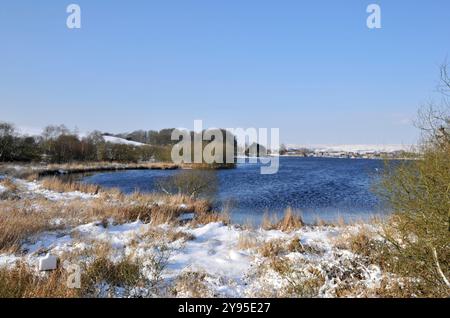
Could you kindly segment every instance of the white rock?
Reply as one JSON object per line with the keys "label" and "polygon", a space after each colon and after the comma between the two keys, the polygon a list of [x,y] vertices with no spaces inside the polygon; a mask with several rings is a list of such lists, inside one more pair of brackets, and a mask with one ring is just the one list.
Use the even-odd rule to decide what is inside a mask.
{"label": "white rock", "polygon": [[45,257],[41,257],[39,260],[39,271],[44,271],[55,270],[57,267],[57,262],[58,258],[49,254],[48,253]]}

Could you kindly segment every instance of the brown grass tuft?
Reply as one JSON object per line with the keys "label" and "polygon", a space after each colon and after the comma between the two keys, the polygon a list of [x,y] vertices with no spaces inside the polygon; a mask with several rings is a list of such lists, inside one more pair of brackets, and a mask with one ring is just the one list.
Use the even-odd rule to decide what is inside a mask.
{"label": "brown grass tuft", "polygon": [[194,240],[195,238],[196,237],[192,234],[183,231],[179,231],[172,229],[151,228],[143,235],[151,240],[151,241],[156,242],[163,242],[165,241],[170,242],[179,241],[177,240],[187,241]]}
{"label": "brown grass tuft", "polygon": [[272,240],[263,244],[259,249],[259,253],[264,257],[273,258],[279,255],[284,252],[283,241],[281,240]]}
{"label": "brown grass tuft", "polygon": [[244,250],[251,249],[256,247],[260,244],[256,236],[251,234],[252,233],[241,233],[238,238],[237,247],[239,249]]}
{"label": "brown grass tuft", "polygon": [[220,222],[224,224],[225,225],[229,225],[230,223],[230,216],[228,211],[224,211],[220,212],[204,212],[196,213],[195,218],[191,221],[191,225],[195,226],[198,225],[202,225],[210,223]]}
{"label": "brown grass tuft", "polygon": [[175,296],[184,297],[199,298],[214,297],[213,293],[208,288],[205,283],[206,273],[200,272],[195,272],[189,271],[183,273],[178,276],[172,288],[171,289],[171,293]]}
{"label": "brown grass tuft", "polygon": [[291,208],[287,208],[284,215],[282,219],[280,220],[275,216],[270,217],[266,214],[264,215],[261,227],[266,230],[280,230],[284,232],[290,232],[298,229],[304,226],[304,222],[299,214],[294,212]]}

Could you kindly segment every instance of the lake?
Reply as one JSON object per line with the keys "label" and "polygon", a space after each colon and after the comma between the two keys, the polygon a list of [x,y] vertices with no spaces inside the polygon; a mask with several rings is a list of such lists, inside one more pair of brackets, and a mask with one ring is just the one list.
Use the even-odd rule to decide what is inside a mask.
{"label": "lake", "polygon": [[[218,207],[225,205],[230,206],[232,221],[238,223],[249,222],[257,224],[265,213],[282,215],[285,208],[291,207],[299,211],[306,222],[311,223],[318,218],[328,221],[335,221],[342,217],[345,221],[356,220],[364,220],[376,215],[381,216],[386,215],[386,211],[371,190],[383,169],[384,164],[382,160],[285,157],[281,157],[279,173],[271,175],[260,175],[260,164],[252,164],[248,163],[238,164],[236,169],[222,170],[217,171],[219,186],[215,201]],[[105,187],[117,187],[127,194],[136,190],[144,192],[158,191],[156,182],[159,178],[179,173],[179,170],[130,170],[126,171],[99,173],[84,177],[82,181],[86,183],[98,184]]]}

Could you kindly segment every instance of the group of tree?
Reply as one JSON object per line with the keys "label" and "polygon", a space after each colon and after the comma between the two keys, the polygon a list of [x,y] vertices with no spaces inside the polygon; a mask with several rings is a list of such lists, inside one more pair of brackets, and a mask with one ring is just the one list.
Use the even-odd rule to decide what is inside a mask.
{"label": "group of tree", "polygon": [[44,129],[42,134],[38,136],[23,136],[18,133],[12,124],[0,122],[0,162],[7,162],[18,161],[23,162],[40,161],[52,163],[78,162],[89,161],[106,161],[133,162],[154,160],[159,161],[170,161],[170,147],[147,145],[137,146],[125,144],[106,142],[101,132],[95,131],[84,137],[80,137],[76,132],[71,131],[64,126],[49,126]]}
{"label": "group of tree", "polygon": [[[172,160],[171,155],[173,146],[182,139],[172,140],[173,129],[164,129],[160,131],[136,131],[129,134],[114,135],[95,131],[81,138],[76,131],[72,131],[63,125],[57,126],[47,126],[39,136],[26,136],[20,135],[12,124],[0,121],[0,162],[29,162],[35,161],[55,163],[99,161],[134,162],[143,161],[152,161],[167,162]],[[227,151],[226,142],[232,142],[232,150],[236,150],[237,142],[235,136],[224,130],[220,130],[224,137],[221,149],[223,156],[223,163],[227,162],[226,157]],[[136,145],[125,143],[118,143],[106,142],[104,135],[119,137],[142,143],[142,145]],[[194,139],[202,140],[202,136],[190,131],[191,151],[191,162],[195,162]],[[202,154],[207,144],[215,140],[212,138],[208,141],[203,141],[200,150]]]}
{"label": "group of tree", "polygon": [[16,133],[14,128],[11,124],[0,122],[0,162],[13,161],[29,161],[38,159],[40,154],[39,155],[38,143],[36,139],[32,137],[22,137],[17,134]]}

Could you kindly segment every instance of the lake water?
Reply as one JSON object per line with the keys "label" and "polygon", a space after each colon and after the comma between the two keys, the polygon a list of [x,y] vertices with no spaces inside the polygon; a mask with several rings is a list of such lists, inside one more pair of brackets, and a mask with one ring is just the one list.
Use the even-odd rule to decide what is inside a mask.
{"label": "lake water", "polygon": [[[219,206],[226,204],[231,208],[232,221],[239,223],[246,222],[259,223],[264,213],[283,215],[284,208],[291,207],[300,211],[305,221],[310,223],[315,221],[317,217],[329,221],[334,221],[341,217],[347,220],[353,220],[366,219],[372,216],[386,214],[378,199],[372,192],[372,185],[377,179],[385,164],[380,160],[316,158],[281,157],[279,173],[271,175],[260,175],[260,164],[238,164],[237,169],[223,170],[217,171],[219,185],[215,203]],[[117,187],[127,194],[137,189],[144,192],[157,191],[156,181],[160,178],[180,172],[176,170],[131,170],[116,172],[100,173],[89,176],[83,178],[83,182],[97,184],[106,187]]]}

